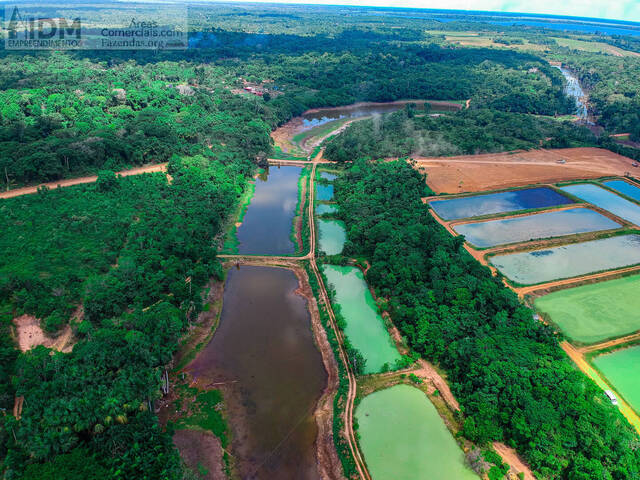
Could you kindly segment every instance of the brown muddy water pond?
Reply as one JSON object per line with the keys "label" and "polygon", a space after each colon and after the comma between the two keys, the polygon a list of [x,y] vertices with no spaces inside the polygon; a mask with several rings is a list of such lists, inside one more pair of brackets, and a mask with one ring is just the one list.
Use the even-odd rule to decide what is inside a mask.
{"label": "brown muddy water pond", "polygon": [[318,430],[312,414],[328,380],[321,355],[315,346],[306,299],[295,293],[299,285],[294,272],[288,269],[272,267],[243,266],[230,269],[226,281],[220,323],[212,339],[188,368],[189,373],[203,385],[214,383],[216,388],[222,388],[233,437],[231,452],[236,460],[236,469],[242,479],[279,480],[318,480],[315,442]]}

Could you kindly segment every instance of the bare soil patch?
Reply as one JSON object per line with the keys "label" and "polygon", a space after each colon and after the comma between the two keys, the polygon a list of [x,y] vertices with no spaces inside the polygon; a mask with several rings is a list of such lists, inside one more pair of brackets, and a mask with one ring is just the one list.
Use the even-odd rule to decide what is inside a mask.
{"label": "bare soil patch", "polygon": [[54,338],[45,334],[40,325],[40,321],[34,316],[26,314],[13,319],[19,348],[23,352],[40,345],[65,353],[70,352],[74,344],[72,331],[70,326],[66,325],[60,334]]}
{"label": "bare soil patch", "polygon": [[598,178],[608,176],[623,176],[627,174],[638,176],[638,170],[632,166],[633,160],[603,149],[595,148],[572,148],[565,149],[521,151],[492,154],[471,155],[452,157],[416,158],[416,168],[427,174],[427,183],[435,193],[451,193],[476,192],[541,183],[553,183],[573,180]]}
{"label": "bare soil patch", "polygon": [[207,473],[202,478],[209,480],[221,480],[226,479],[223,469],[223,454],[220,440],[211,433],[185,429],[176,431],[173,436],[173,441],[179,451],[182,458],[189,468],[195,472],[206,469]]}
{"label": "bare soil patch", "polygon": [[528,465],[519,457],[515,450],[502,443],[494,442],[493,446],[497,453],[502,457],[504,462],[510,465],[511,469],[515,471],[516,475],[523,472],[525,480],[536,480]]}

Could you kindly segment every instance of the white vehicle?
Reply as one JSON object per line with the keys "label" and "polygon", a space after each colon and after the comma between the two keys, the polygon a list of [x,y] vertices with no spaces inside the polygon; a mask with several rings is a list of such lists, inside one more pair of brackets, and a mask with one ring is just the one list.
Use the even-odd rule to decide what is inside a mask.
{"label": "white vehicle", "polygon": [[610,400],[613,405],[618,405],[618,401],[617,398],[613,392],[609,390],[605,390],[605,394]]}

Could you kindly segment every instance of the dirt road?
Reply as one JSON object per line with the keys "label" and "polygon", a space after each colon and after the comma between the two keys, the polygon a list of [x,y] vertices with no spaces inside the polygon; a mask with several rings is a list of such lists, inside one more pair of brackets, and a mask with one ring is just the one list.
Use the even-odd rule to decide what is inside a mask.
{"label": "dirt road", "polygon": [[594,368],[590,366],[582,354],[577,349],[567,342],[565,341],[559,345],[583,373],[590,377],[602,390],[609,390],[613,391],[618,399],[618,407],[620,411],[627,419],[639,434],[640,432],[640,417],[636,413],[615,391],[600,375]]}
{"label": "dirt road", "polygon": [[581,347],[576,349],[582,354],[584,354],[617,346],[640,340],[640,332],[636,332],[636,333],[615,339],[600,343],[592,345]]}
{"label": "dirt road", "polygon": [[[63,187],[67,187],[80,184],[92,183],[97,180],[97,176],[90,176],[67,179],[45,183],[34,186],[19,188],[12,190],[0,192],[0,199],[11,198],[24,195],[37,193],[38,188],[43,187],[43,186],[52,189]],[[133,175],[137,175],[145,173],[160,172],[166,172],[167,163],[163,163],[140,167],[128,170],[124,170],[116,173],[119,175],[124,177]]]}

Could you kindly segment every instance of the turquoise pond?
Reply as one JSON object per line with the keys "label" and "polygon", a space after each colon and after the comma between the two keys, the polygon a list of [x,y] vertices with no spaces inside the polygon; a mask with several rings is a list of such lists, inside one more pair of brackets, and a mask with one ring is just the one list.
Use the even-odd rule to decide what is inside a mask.
{"label": "turquoise pond", "polygon": [[346,240],[346,231],[343,222],[337,220],[325,219],[320,218],[315,220],[318,228],[318,237],[319,249],[329,255],[341,254]]}
{"label": "turquoise pond", "polygon": [[332,204],[317,204],[315,209],[317,215],[334,213],[338,211],[338,209],[336,205]]}
{"label": "turquoise pond", "polygon": [[494,266],[509,279],[519,284],[530,285],[602,271],[630,266],[640,263],[640,235],[636,234],[618,236],[535,251],[501,255],[490,257],[490,263]]}
{"label": "turquoise pond", "polygon": [[444,200],[433,200],[428,203],[440,217],[446,220],[453,220],[480,216],[556,206],[574,203],[571,199],[547,187],[532,188],[498,193],[468,196]]}
{"label": "turquoise pond", "polygon": [[333,191],[334,187],[330,184],[328,185],[324,185],[316,182],[315,186],[316,200],[321,201],[330,201],[333,197]]}
{"label": "turquoise pond", "polygon": [[610,212],[623,219],[640,226],[640,206],[617,195],[599,186],[591,184],[576,184],[563,187],[561,189],[585,201]]}
{"label": "turquoise pond", "polygon": [[603,182],[604,185],[625,195],[635,200],[640,201],[640,187],[631,184],[625,181],[621,180],[612,180]]}
{"label": "turquoise pond", "polygon": [[578,207],[560,211],[540,213],[516,218],[504,219],[457,225],[453,227],[456,232],[465,236],[466,240],[476,246],[482,248],[494,246],[560,236],[620,228],[620,224],[593,210]]}

